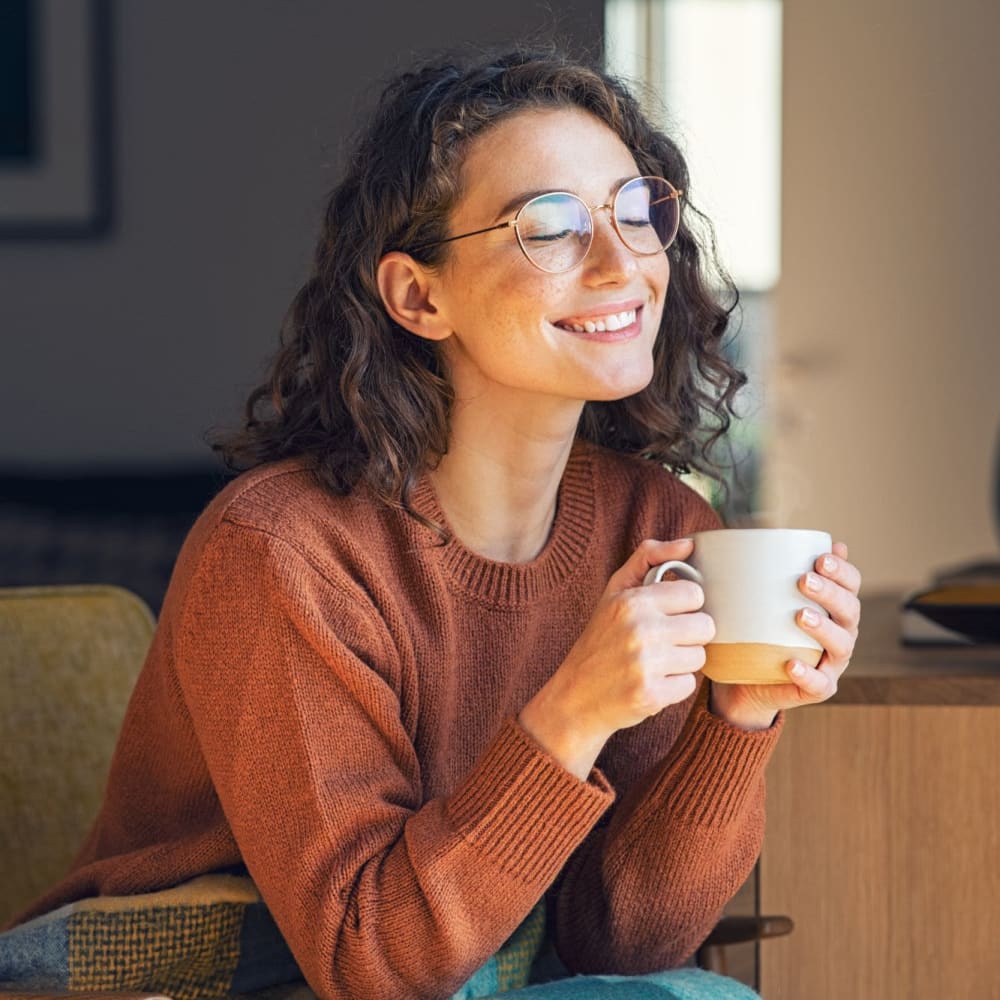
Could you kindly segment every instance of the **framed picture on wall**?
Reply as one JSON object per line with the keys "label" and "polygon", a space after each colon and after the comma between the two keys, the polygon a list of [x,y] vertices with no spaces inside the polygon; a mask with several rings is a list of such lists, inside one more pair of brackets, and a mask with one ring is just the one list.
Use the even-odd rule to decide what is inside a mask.
{"label": "framed picture on wall", "polygon": [[108,0],[1,0],[0,5],[0,239],[98,237],[108,232],[111,219],[110,104],[110,13]]}

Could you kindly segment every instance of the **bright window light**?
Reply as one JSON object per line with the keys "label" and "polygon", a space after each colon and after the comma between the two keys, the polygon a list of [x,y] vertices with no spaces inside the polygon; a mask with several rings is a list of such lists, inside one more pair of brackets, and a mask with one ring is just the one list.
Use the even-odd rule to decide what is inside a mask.
{"label": "bright window light", "polygon": [[[606,64],[611,71],[656,93],[670,118],[661,125],[682,145],[692,177],[690,198],[713,221],[723,262],[741,291],[767,291],[777,282],[780,270],[781,73],[782,0],[607,0],[605,11]],[[648,111],[661,118],[658,107]]]}

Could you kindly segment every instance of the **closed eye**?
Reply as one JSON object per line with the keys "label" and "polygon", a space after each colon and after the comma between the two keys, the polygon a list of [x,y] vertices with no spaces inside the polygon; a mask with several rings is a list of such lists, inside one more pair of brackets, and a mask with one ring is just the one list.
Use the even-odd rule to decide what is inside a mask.
{"label": "closed eye", "polygon": [[550,243],[565,239],[577,234],[577,230],[567,229],[561,230],[563,231],[530,234],[525,237],[526,241],[533,243]]}

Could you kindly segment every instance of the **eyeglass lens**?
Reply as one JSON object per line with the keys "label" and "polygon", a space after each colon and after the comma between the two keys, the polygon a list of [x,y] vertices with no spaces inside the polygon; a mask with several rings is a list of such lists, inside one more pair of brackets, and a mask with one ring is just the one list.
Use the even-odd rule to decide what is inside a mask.
{"label": "eyeglass lens", "polygon": [[[517,218],[516,232],[524,252],[537,267],[548,272],[567,271],[581,262],[589,250],[593,235],[593,218],[587,205],[575,195],[557,192],[538,196],[524,205]],[[613,215],[616,230],[625,245],[637,255],[651,255],[664,250],[674,240],[679,222],[679,201],[676,191],[663,179],[642,177],[631,180],[620,188],[613,201]]]}

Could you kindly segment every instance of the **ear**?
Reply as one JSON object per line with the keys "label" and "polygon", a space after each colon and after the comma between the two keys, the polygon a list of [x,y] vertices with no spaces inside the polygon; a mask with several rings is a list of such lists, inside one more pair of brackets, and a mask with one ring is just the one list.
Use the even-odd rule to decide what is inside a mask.
{"label": "ear", "polygon": [[400,251],[393,251],[380,258],[377,271],[378,288],[384,305],[391,318],[400,325],[415,335],[437,341],[446,339],[452,332],[442,314],[433,301],[434,282],[431,274],[409,255]]}

